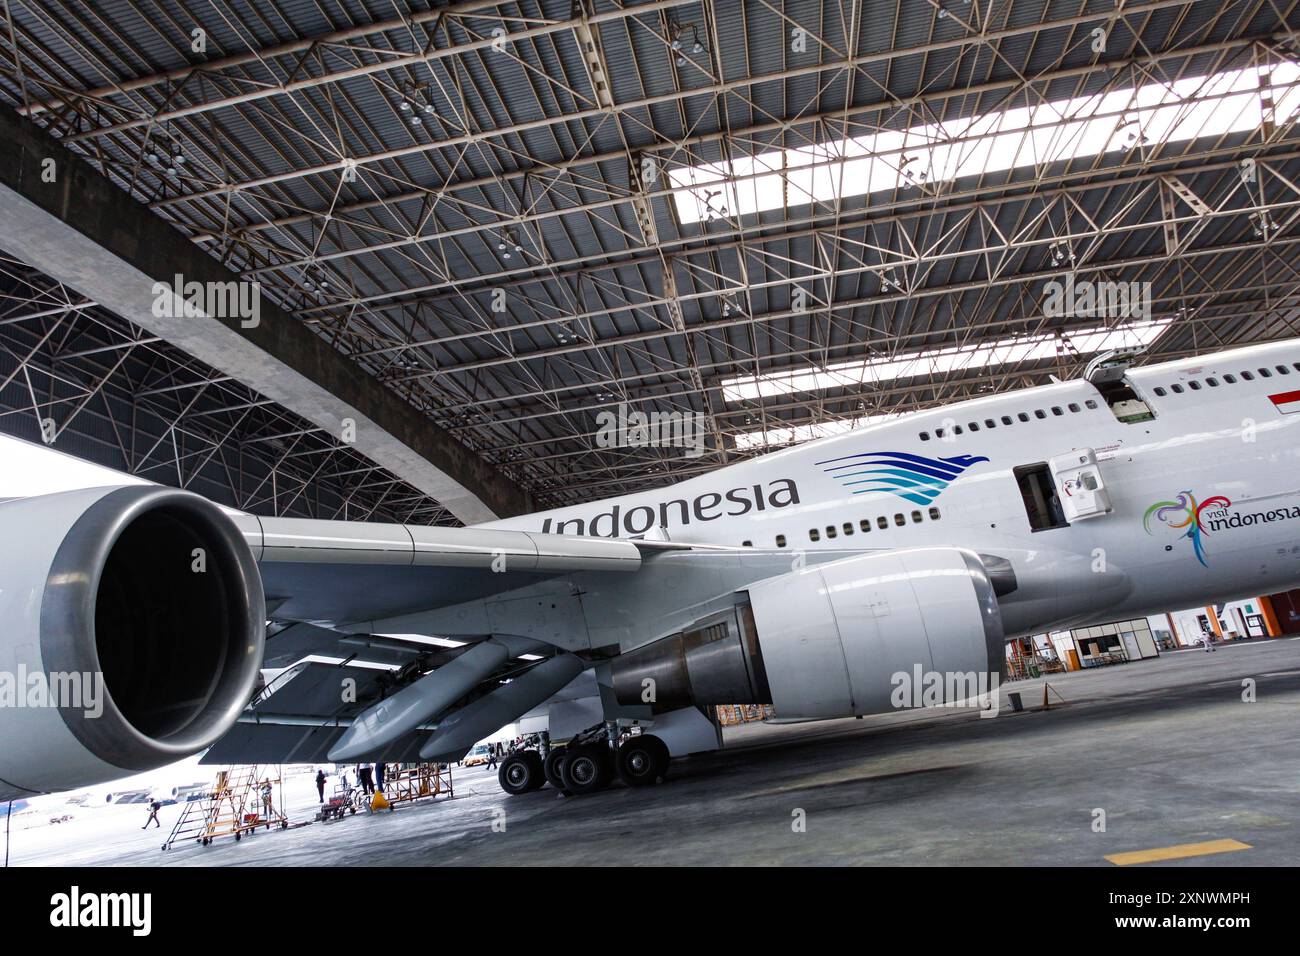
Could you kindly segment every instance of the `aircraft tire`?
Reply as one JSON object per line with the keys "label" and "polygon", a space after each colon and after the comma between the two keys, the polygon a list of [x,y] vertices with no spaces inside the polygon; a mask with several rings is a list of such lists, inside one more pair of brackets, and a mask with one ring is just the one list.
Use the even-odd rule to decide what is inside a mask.
{"label": "aircraft tire", "polygon": [[523,759],[527,761],[534,770],[532,782],[527,786],[529,792],[541,789],[546,784],[547,780],[544,770],[544,762],[539,752],[535,750],[524,750],[522,754]]}
{"label": "aircraft tire", "polygon": [[644,734],[626,739],[619,747],[617,755],[617,768],[619,777],[630,787],[648,786],[660,781],[665,776],[670,756],[667,747],[659,737]]}
{"label": "aircraft tire", "polygon": [[554,789],[564,792],[568,792],[562,776],[562,768],[566,755],[566,748],[562,746],[552,746],[544,762],[544,774],[547,781]]}
{"label": "aircraft tire", "polygon": [[613,776],[613,765],[607,748],[602,742],[573,748],[561,765],[561,771],[566,789],[576,795],[584,795],[596,792],[608,786]]}
{"label": "aircraft tire", "polygon": [[525,753],[515,753],[504,759],[499,766],[498,775],[498,783],[506,793],[512,795],[519,795],[536,789],[544,779],[539,759],[529,760]]}

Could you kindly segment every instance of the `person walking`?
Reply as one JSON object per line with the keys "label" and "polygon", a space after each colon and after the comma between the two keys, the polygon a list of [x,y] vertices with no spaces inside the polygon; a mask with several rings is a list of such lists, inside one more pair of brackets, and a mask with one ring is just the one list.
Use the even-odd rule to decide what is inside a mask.
{"label": "person walking", "polygon": [[485,768],[489,771],[497,767],[497,751],[495,747],[489,746],[488,757],[488,762]]}
{"label": "person walking", "polygon": [[160,828],[161,826],[158,815],[162,805],[160,801],[154,800],[149,803],[150,811],[148,819],[142,829],[147,829],[151,822]]}
{"label": "person walking", "polygon": [[319,768],[315,780],[318,791],[319,804],[324,804],[324,795],[326,779],[326,774]]}

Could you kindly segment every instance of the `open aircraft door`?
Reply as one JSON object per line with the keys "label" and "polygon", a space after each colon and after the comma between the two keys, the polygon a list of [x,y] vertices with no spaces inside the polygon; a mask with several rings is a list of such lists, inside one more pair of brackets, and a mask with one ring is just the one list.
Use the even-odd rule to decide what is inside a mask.
{"label": "open aircraft door", "polygon": [[1085,447],[1050,459],[1049,466],[1053,476],[1060,504],[1068,522],[1098,517],[1110,513],[1113,509],[1094,450]]}

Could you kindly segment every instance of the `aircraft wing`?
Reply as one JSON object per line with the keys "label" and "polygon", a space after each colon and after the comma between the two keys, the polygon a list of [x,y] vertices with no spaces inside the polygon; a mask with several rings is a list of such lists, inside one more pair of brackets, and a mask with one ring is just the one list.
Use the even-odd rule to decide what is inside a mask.
{"label": "aircraft wing", "polygon": [[[635,573],[642,567],[642,555],[685,545],[486,528],[447,528],[236,516],[231,516],[257,564],[264,589],[269,620],[264,667],[293,667],[274,682],[204,757],[204,762],[359,760],[380,756],[389,760],[414,760],[417,754],[452,760],[477,740],[548,698],[589,666],[586,661],[533,639],[478,635],[450,648],[367,632],[367,622],[488,597],[569,572]],[[302,662],[313,655],[342,663]]]}
{"label": "aircraft wing", "polygon": [[511,590],[557,574],[578,571],[636,572],[641,566],[642,551],[666,546],[662,543],[483,528],[451,528],[239,516],[232,516],[261,571],[269,619],[275,621],[349,623],[439,607]]}
{"label": "aircraft wing", "polygon": [[[6,625],[0,655],[31,672],[103,678],[102,691],[88,707],[89,693],[60,708],[5,708],[0,718],[0,798],[61,790],[149,770],[208,749],[230,732],[232,752],[403,754],[436,738],[440,753],[451,753],[530,708],[590,664],[540,640],[479,632],[452,648],[368,633],[369,621],[469,602],[570,573],[634,574],[643,567],[642,552],[662,545],[494,528],[440,528],[234,515],[189,491],[141,483],[75,489],[0,502],[0,614]],[[313,657],[335,661],[293,685],[257,700],[265,669],[291,666]],[[313,705],[312,682],[330,687],[328,706]],[[368,681],[351,680],[351,669],[366,670]],[[303,739],[303,718],[319,730]]]}

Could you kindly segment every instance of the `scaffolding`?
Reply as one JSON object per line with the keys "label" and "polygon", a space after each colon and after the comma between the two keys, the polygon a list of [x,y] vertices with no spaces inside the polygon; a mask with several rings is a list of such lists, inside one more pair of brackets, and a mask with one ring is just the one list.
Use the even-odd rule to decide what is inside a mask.
{"label": "scaffolding", "polygon": [[391,808],[396,804],[445,795],[454,796],[451,766],[424,763],[401,766],[385,775],[383,793]]}
{"label": "scaffolding", "polygon": [[232,836],[238,841],[260,828],[269,829],[274,826],[287,830],[288,820],[284,809],[281,769],[252,765],[230,767],[218,772],[212,790],[202,798],[188,801],[162,847],[164,851],[179,842],[191,840],[205,847],[220,836]]}
{"label": "scaffolding", "polygon": [[768,720],[776,714],[772,705],[717,705],[718,722],[723,726],[733,726],[744,723]]}

